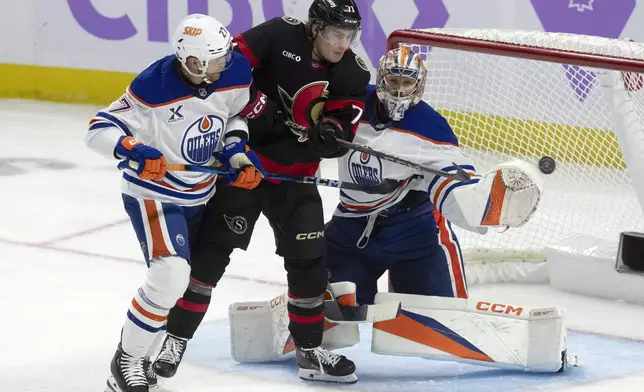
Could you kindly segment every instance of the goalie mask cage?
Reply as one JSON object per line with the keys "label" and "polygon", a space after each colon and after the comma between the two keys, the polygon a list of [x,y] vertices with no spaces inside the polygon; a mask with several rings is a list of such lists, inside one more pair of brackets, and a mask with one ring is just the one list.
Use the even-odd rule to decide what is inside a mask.
{"label": "goalie mask cage", "polygon": [[[537,166],[541,157],[553,157],[557,167],[550,175],[542,174],[545,180],[544,191],[537,211],[526,225],[502,233],[491,229],[487,235],[479,235],[456,228],[470,283],[521,279],[525,268],[544,263],[546,246],[572,235],[587,236],[591,245],[593,238],[617,242],[621,231],[644,231],[644,219],[640,202],[644,195],[644,45],[628,41],[580,35],[534,31],[479,29],[429,29],[425,30],[397,30],[389,36],[388,49],[406,45],[422,55],[429,70],[423,99],[447,118],[458,137],[460,145],[473,160],[482,175],[497,164],[518,158]],[[483,272],[471,273],[472,267],[485,268]],[[574,252],[588,251],[582,247]]]}

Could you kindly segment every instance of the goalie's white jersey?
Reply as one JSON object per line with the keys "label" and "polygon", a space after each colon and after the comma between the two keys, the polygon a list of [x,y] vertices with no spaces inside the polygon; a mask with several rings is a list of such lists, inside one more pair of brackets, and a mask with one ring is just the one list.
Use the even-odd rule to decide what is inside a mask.
{"label": "goalie's white jersey", "polygon": [[[429,198],[442,215],[457,224],[461,213],[453,214],[451,210],[459,208],[450,196],[456,188],[480,181],[473,163],[459,148],[457,139],[445,118],[423,101],[409,109],[402,120],[390,125],[378,124],[374,117],[374,113],[378,100],[375,93],[375,86],[369,84],[365,111],[354,139],[354,143],[439,170],[455,173],[455,162],[473,177],[470,182],[459,182],[427,173],[422,173],[415,169],[391,162],[356,151],[350,151],[339,160],[339,180],[368,185],[378,184],[385,179],[402,180],[401,185],[389,194],[381,195],[349,190],[341,190],[340,195],[341,200],[334,214],[345,217],[356,217],[376,214],[393,206],[404,198],[411,189],[427,192]],[[413,175],[423,174],[423,178],[414,179]]]}
{"label": "goalie's white jersey", "polygon": [[[114,150],[119,138],[126,135],[157,149],[164,154],[168,164],[182,164],[203,165],[211,162],[212,153],[221,149],[227,134],[233,131],[248,133],[247,121],[238,115],[249,102],[252,77],[250,64],[244,56],[234,52],[232,65],[222,73],[218,81],[205,87],[194,88],[183,79],[179,71],[180,65],[173,55],[157,60],[135,78],[122,96],[108,107],[98,112],[91,121],[86,139],[87,145],[105,156],[115,158]],[[167,172],[163,181],[141,180],[132,169],[124,170],[121,189],[125,194],[144,199],[152,199],[187,206],[203,204],[214,194],[216,175],[196,172]]]}

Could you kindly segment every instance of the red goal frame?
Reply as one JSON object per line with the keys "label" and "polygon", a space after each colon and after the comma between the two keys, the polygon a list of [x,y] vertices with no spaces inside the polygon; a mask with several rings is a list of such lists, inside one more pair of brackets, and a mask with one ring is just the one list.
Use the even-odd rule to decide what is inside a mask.
{"label": "red goal frame", "polygon": [[615,70],[630,72],[644,73],[644,60],[606,55],[584,53],[567,50],[548,48],[495,41],[418,30],[406,29],[393,31],[389,36],[387,42],[387,50],[398,47],[401,43],[440,47],[482,53],[544,61],[549,62]]}

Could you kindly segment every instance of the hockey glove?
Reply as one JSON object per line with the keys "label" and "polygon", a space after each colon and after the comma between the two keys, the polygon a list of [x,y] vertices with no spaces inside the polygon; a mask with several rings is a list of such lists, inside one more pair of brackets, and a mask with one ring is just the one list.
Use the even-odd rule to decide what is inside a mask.
{"label": "hockey glove", "polygon": [[257,155],[251,151],[244,140],[227,144],[222,151],[214,153],[215,158],[224,165],[232,169],[229,173],[224,176],[229,183],[234,186],[246,189],[253,189],[258,186],[265,174],[265,172]]}
{"label": "hockey glove", "polygon": [[336,139],[345,139],[342,125],[335,119],[324,117],[319,120],[309,131],[308,136],[308,143],[311,150],[322,158],[330,158],[339,157],[345,154],[348,150],[337,143]]}
{"label": "hockey glove", "polygon": [[165,175],[167,166],[166,159],[160,151],[153,147],[147,146],[130,136],[122,136],[119,140],[114,151],[118,157],[136,162],[138,166],[136,170],[138,177],[144,180],[150,180],[161,181]]}

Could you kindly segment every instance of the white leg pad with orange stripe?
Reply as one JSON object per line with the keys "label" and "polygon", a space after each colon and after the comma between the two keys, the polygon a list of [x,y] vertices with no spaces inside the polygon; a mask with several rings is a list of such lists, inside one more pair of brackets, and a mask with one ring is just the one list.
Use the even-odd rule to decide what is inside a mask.
{"label": "white leg pad with orange stripe", "polygon": [[[455,189],[453,195],[467,227],[518,227],[528,222],[538,205],[543,187],[543,179],[533,166],[525,162],[517,160],[499,165],[489,172],[477,183]],[[443,212],[450,221],[462,227],[464,226],[451,214]]]}
{"label": "white leg pad with orange stripe", "polygon": [[[288,329],[289,319],[287,310],[288,296],[284,293],[268,301],[248,302],[239,302],[229,305],[229,311],[231,350],[232,358],[239,362],[260,362],[277,360],[289,358],[294,354],[295,348],[293,340]],[[359,342],[359,332],[357,324],[336,324],[325,321],[325,330],[322,344],[330,350],[353,346]],[[356,284],[349,282],[331,283],[337,301],[347,305],[356,305],[355,298]],[[328,295],[325,299],[331,299]]]}
{"label": "white leg pad with orange stripe", "polygon": [[559,308],[533,308],[469,299],[437,297],[388,293],[377,293],[375,303],[401,301],[403,311],[396,319],[374,323],[371,351],[377,354],[420,357],[429,359],[460,362],[478,365],[536,372],[556,372],[563,369],[567,359],[572,358],[566,354],[566,330],[563,323],[563,310]]}

